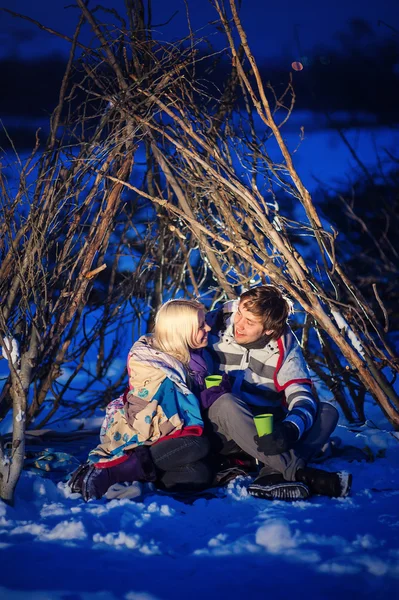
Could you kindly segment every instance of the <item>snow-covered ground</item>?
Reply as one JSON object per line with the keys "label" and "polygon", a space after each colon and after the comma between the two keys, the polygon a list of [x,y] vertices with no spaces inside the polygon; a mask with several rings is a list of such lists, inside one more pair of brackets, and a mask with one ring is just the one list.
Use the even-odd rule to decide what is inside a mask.
{"label": "snow-covered ground", "polygon": [[350,470],[354,477],[352,492],[349,498],[335,499],[315,496],[309,500],[291,503],[271,502],[250,497],[247,492],[250,477],[240,477],[216,492],[215,499],[198,498],[191,504],[143,488],[143,494],[135,500],[125,499],[92,501],[86,504],[62,482],[57,483],[34,472],[24,472],[18,487],[15,507],[9,507],[0,501],[0,598],[6,600],[31,598],[35,600],[149,600],[270,598],[274,600],[297,598],[317,599],[374,598],[396,598],[399,590],[399,439],[381,419],[375,419],[355,432],[340,424],[334,435],[342,440],[341,450],[349,445],[365,450],[374,461],[349,461],[342,456],[330,458],[320,466],[329,470]]}

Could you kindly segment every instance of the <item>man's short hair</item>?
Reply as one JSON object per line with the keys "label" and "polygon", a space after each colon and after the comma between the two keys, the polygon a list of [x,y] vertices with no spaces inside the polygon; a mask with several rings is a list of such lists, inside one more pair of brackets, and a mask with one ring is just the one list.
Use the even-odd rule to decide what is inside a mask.
{"label": "man's short hair", "polygon": [[240,297],[240,304],[247,310],[262,319],[264,330],[273,330],[272,339],[278,339],[284,332],[289,314],[292,312],[292,304],[290,300],[284,296],[280,289],[273,285],[266,285],[253,288],[243,293]]}

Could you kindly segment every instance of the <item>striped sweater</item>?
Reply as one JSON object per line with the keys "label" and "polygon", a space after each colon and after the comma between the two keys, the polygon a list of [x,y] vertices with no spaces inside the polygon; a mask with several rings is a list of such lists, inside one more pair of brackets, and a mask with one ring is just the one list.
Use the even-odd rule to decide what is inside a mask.
{"label": "striped sweater", "polygon": [[257,409],[263,407],[273,414],[277,420],[286,420],[291,422],[299,429],[299,437],[312,426],[317,412],[317,403],[311,391],[312,384],[307,367],[298,342],[288,325],[283,335],[277,340],[267,340],[262,348],[249,348],[241,346],[235,341],[233,333],[234,318],[239,302],[236,300],[225,303],[221,309],[208,313],[207,320],[211,330],[208,336],[208,346],[205,356],[211,373],[228,373],[232,386],[232,392]]}

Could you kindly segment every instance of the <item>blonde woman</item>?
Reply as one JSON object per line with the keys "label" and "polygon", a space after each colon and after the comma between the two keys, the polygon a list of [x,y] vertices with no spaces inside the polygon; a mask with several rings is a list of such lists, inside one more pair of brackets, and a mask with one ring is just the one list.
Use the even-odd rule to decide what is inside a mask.
{"label": "blonde woman", "polygon": [[[199,350],[207,345],[209,327],[206,323],[204,309],[200,303],[190,300],[172,300],[162,306],[156,316],[154,333],[140,338],[130,350],[127,362],[129,381],[125,394],[108,405],[100,436],[100,443],[89,455],[89,462],[81,466],[73,475],[69,483],[72,490],[81,492],[85,500],[102,497],[111,485],[118,482],[155,481],[160,488],[173,491],[206,489],[211,483],[212,471],[203,460],[209,452],[209,442],[203,435],[203,424],[199,397],[204,387],[204,379],[207,373],[206,365]],[[219,396],[214,388],[212,402]],[[218,393],[225,393],[221,385]]]}

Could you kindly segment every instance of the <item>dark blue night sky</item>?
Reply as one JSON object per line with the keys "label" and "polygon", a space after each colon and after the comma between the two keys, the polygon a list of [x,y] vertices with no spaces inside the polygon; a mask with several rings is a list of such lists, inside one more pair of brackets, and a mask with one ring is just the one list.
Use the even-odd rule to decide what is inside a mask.
{"label": "dark blue night sky", "polygon": [[[265,79],[278,84],[287,81],[292,61],[301,60],[306,65],[302,72],[293,74],[297,100],[295,112],[286,129],[287,138],[292,138],[292,148],[297,146],[300,126],[305,126],[305,141],[296,155],[296,162],[307,186],[314,190],[318,180],[330,183],[343,180],[352,167],[348,150],[342,146],[329,118],[345,127],[350,140],[366,164],[374,164],[376,146],[396,150],[399,142],[397,102],[399,91],[399,13],[396,0],[365,2],[361,0],[337,0],[333,2],[307,1],[268,2],[259,0],[242,0],[241,16],[252,50],[261,66]],[[69,49],[68,43],[39,29],[29,22],[17,19],[3,12],[0,16],[0,77],[3,84],[0,100],[0,117],[18,146],[30,147],[37,127],[45,127],[45,121],[56,103],[62,67]],[[72,35],[80,10],[71,3],[65,3],[58,0],[0,0],[1,6],[26,15],[66,35]],[[155,37],[168,41],[179,40],[188,33],[184,0],[152,0],[153,23],[157,25]],[[216,19],[216,13],[208,0],[188,0],[193,30],[203,29],[204,35],[208,35],[216,48],[222,48],[226,41],[209,22]],[[103,6],[124,12],[124,0],[104,0]],[[378,44],[397,45],[389,56],[374,50]],[[83,40],[89,43],[93,36],[87,24]],[[108,14],[101,13],[107,23]]]}
{"label": "dark blue night sky", "polygon": [[[327,1],[311,0],[300,2],[289,0],[282,2],[268,2],[264,0],[242,0],[241,16],[253,48],[258,57],[278,58],[283,57],[295,59],[300,51],[307,53],[312,51],[316,46],[335,43],[337,33],[346,29],[350,19],[363,19],[380,30],[380,35],[387,35],[387,27],[399,28],[399,14],[398,3],[394,0],[386,0],[367,2],[360,0],[343,0]],[[2,56],[12,52],[24,57],[30,57],[57,52],[67,52],[68,43],[56,40],[25,22],[19,21],[3,13],[0,27]],[[57,0],[2,0],[1,6],[29,16],[65,34],[73,33],[79,10],[68,3]],[[181,0],[152,0],[154,24],[165,23],[178,11],[169,24],[159,28],[160,37],[166,39],[181,38],[187,31],[185,3]],[[207,0],[188,0],[193,29],[202,27],[215,18],[215,11]],[[124,0],[105,0],[101,4],[106,7],[118,9],[123,14]],[[99,3],[93,2],[93,7]]]}

